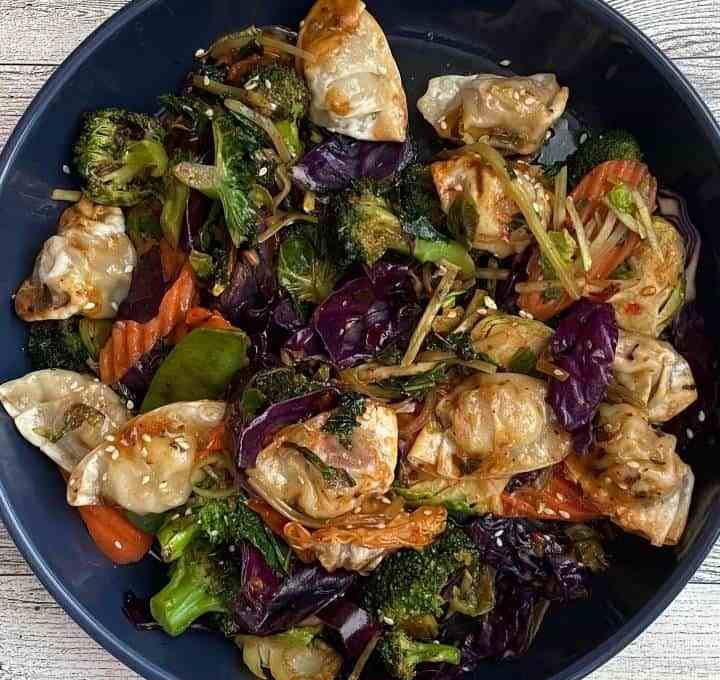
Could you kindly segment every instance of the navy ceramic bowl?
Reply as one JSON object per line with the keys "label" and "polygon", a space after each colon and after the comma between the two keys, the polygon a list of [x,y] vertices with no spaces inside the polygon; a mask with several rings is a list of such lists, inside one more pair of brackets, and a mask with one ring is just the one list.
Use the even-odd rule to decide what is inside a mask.
{"label": "navy ceramic bowl", "polygon": [[[403,74],[412,110],[429,77],[446,72],[478,72],[507,59],[516,73],[553,72],[571,88],[574,111],[593,123],[626,126],[640,138],[650,164],[662,183],[684,194],[705,241],[700,290],[711,299],[718,287],[718,267],[711,254],[720,251],[720,233],[716,228],[720,205],[720,130],[696,92],[651,42],[611,9],[598,0],[443,0],[368,0],[388,35]],[[177,88],[197,48],[206,46],[217,36],[253,23],[296,25],[308,8],[309,0],[258,1],[216,0],[141,0],[131,3],[86,40],[55,73],[27,111],[0,157],[0,213],[4,227],[0,260],[0,289],[7,297],[0,311],[0,380],[21,376],[29,369],[22,349],[26,330],[12,312],[8,297],[28,272],[44,238],[54,231],[61,206],[49,200],[51,188],[74,185],[60,170],[70,159],[70,149],[83,111],[113,105],[154,112],[158,94]],[[143,596],[159,589],[163,571],[149,559],[137,566],[116,568],[97,553],[76,512],[66,505],[64,483],[54,466],[20,438],[5,413],[0,418],[0,511],[21,552],[52,595],[91,636],[141,675],[154,680],[247,679],[238,650],[223,640],[197,631],[174,641],[158,632],[137,632],[121,613],[122,595],[130,589]],[[613,568],[598,581],[593,599],[553,610],[529,654],[518,661],[486,665],[477,675],[502,680],[520,677],[527,680],[580,678],[602,664],[640,633],[674,598],[702,562],[720,533],[720,473],[712,463],[712,442],[699,442],[689,458],[698,480],[685,541],[676,549],[654,550],[637,539],[625,538],[613,546]],[[717,313],[708,318],[717,339]]]}

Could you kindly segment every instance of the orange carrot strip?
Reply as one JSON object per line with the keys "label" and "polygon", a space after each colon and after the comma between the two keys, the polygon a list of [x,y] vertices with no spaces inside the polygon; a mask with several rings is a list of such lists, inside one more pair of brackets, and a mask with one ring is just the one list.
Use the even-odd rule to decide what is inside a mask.
{"label": "orange carrot strip", "polygon": [[142,531],[133,525],[122,512],[114,508],[105,506],[86,506],[77,508],[90,534],[101,553],[116,564],[123,565],[134,563],[143,559],[150,549],[154,540],[153,536]]}

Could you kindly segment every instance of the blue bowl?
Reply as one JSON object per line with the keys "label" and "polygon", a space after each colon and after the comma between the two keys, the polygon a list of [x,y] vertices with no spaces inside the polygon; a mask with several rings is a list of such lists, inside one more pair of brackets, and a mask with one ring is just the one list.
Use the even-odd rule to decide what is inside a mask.
{"label": "blue bowl", "polygon": [[[663,183],[684,194],[705,240],[700,291],[717,291],[719,269],[712,253],[720,252],[720,232],[715,228],[720,208],[720,130],[696,92],[661,52],[631,24],[598,0],[530,0],[473,2],[469,0],[378,0],[370,6],[388,34],[403,74],[412,110],[430,75],[498,69],[498,62],[509,58],[516,73],[555,72],[571,88],[574,111],[590,122],[628,127],[640,138],[651,166]],[[29,271],[42,240],[55,231],[60,206],[49,199],[51,189],[75,185],[60,169],[70,162],[71,145],[84,111],[111,105],[154,112],[158,94],[176,89],[189,67],[196,48],[207,46],[217,36],[252,23],[296,25],[308,8],[309,0],[292,0],[239,3],[235,0],[139,0],[128,5],[93,34],[58,69],[29,108],[0,156],[0,211],[5,225],[0,286],[9,302],[0,311],[3,336],[0,340],[0,378],[6,380],[30,370],[22,349],[26,330],[12,312],[9,297]],[[163,570],[150,560],[131,567],[115,568],[97,552],[75,511],[66,506],[64,482],[52,464],[17,435],[11,420],[3,413],[0,422],[0,511],[9,531],[31,567],[63,608],[99,643],[140,674],[153,680],[249,679],[237,649],[220,638],[195,631],[174,641],[157,632],[137,632],[121,612],[122,595],[129,589],[143,596],[159,589]],[[623,648],[655,619],[684,586],[711,549],[720,532],[719,476],[713,463],[712,441],[698,443],[689,460],[699,478],[684,543],[676,549],[656,550],[629,536],[613,546],[613,568],[598,581],[593,598],[554,610],[529,653],[518,661],[485,665],[477,677],[568,680],[586,675]],[[711,330],[718,338],[717,315],[708,314]]]}

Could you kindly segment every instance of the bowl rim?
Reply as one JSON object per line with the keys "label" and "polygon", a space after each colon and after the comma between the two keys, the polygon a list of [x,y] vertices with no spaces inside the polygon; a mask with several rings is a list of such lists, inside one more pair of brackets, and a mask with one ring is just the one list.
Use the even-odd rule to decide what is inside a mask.
{"label": "bowl rim", "polygon": [[[10,501],[4,481],[0,477],[0,516],[17,547],[35,574],[56,601],[89,636],[131,669],[149,680],[180,680],[135,650],[96,619],[69,591],[44,560],[37,545],[27,532]],[[708,521],[696,538],[682,566],[653,596],[648,603],[606,640],[554,675],[550,680],[580,680],[614,657],[650,626],[684,588],[710,552],[720,536],[720,517]],[[10,166],[21,148],[27,133],[55,95],[59,92],[94,50],[160,0],[133,0],[111,16],[80,43],[53,73],[36,95],[16,125],[0,154],[0,187],[6,182]],[[576,3],[593,16],[623,35],[637,52],[647,59],[671,87],[675,94],[688,104],[693,116],[711,142],[715,156],[720,160],[720,127],[704,100],[666,54],[632,22],[602,0],[566,0]]]}

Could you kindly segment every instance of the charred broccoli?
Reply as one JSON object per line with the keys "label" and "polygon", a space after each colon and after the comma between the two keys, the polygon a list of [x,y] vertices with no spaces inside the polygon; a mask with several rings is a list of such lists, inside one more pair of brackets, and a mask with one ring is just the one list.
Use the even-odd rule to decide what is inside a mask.
{"label": "charred broccoli", "polygon": [[80,331],[80,318],[72,318],[64,321],[49,321],[33,323],[30,327],[27,349],[31,364],[34,370],[38,370],[50,368],[59,368],[79,372],[88,372],[87,360],[91,358],[90,351],[83,340]]}
{"label": "charred broccoli", "polygon": [[584,176],[601,163],[612,160],[642,160],[642,152],[639,144],[633,135],[623,130],[611,130],[604,132],[591,134],[571,158],[568,165],[570,184],[574,185],[580,182]]}
{"label": "charred broccoli", "polygon": [[415,257],[418,261],[439,263],[444,259],[459,267],[464,275],[471,276],[475,269],[474,262],[465,248],[460,243],[442,238],[438,233],[435,241],[424,238],[411,238],[404,230],[400,219],[393,210],[388,193],[388,189],[380,183],[368,180],[362,180],[340,197],[335,208],[340,237],[349,261],[363,261],[368,264],[373,264],[389,250]]}
{"label": "charred broccoli", "polygon": [[278,61],[259,65],[249,71],[243,85],[246,92],[246,100],[256,111],[276,121],[287,120],[295,122],[307,115],[310,102],[310,94],[304,79],[300,77],[292,65]]}
{"label": "charred broccoli", "polygon": [[194,541],[170,569],[170,581],[164,588],[150,599],[150,613],[168,635],[175,637],[180,635],[199,618],[210,613],[229,614],[232,598],[239,591],[241,574],[238,566],[221,551],[217,551],[208,541]]}
{"label": "charred broccoli", "polygon": [[406,230],[416,233],[424,227],[430,226],[436,228],[444,224],[446,220],[430,171],[429,167],[416,163],[409,166],[401,173],[396,187],[398,211],[401,220]]}
{"label": "charred broccoli", "polygon": [[466,568],[474,568],[478,561],[479,555],[471,540],[461,528],[451,527],[436,543],[421,551],[403,550],[388,557],[369,578],[364,591],[362,606],[388,625],[402,629],[415,637],[431,639],[437,636],[439,618],[444,614],[447,603],[442,594],[451,577]]}
{"label": "charred broccoli", "polygon": [[289,561],[289,553],[287,547],[282,544],[266,526],[260,517],[247,506],[245,498],[239,495],[221,499],[197,498],[188,507],[190,512],[167,522],[158,531],[157,537],[164,562],[173,562],[182,557],[199,537],[215,546],[226,545],[236,545],[244,541],[252,544],[261,552],[270,566],[276,571],[287,572]]}
{"label": "charred broccoli", "polygon": [[416,674],[416,667],[423,663],[447,663],[455,665],[460,663],[460,650],[453,646],[434,643],[427,643],[413,640],[400,630],[394,630],[384,636],[378,646],[378,653],[388,672],[395,678],[399,680],[412,680]]}
{"label": "charred broccoli", "polygon": [[147,115],[111,108],[97,111],[88,115],[85,119],[82,130],[74,148],[75,166],[85,181],[84,193],[98,204],[126,207],[133,206],[157,192],[159,179],[165,174],[168,164],[168,158],[164,147],[165,133],[159,121]]}
{"label": "charred broccoli", "polygon": [[182,162],[175,166],[174,171],[175,177],[183,183],[222,203],[227,227],[233,242],[236,246],[255,238],[258,221],[258,208],[253,199],[253,187],[256,182],[255,166],[250,155],[262,145],[262,135],[259,130],[255,133],[253,129],[230,115],[218,111],[213,117],[212,125],[215,154],[215,164],[211,166],[190,162]]}

